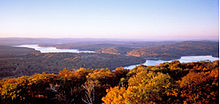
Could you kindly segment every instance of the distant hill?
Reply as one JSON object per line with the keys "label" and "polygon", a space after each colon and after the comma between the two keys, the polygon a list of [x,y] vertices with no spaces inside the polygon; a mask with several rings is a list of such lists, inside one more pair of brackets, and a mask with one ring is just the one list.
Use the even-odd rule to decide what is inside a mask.
{"label": "distant hill", "polygon": [[210,41],[186,41],[182,42],[177,42],[170,44],[165,44],[157,45],[150,47],[134,48],[122,47],[118,47],[102,48],[95,51],[100,53],[115,54],[122,54],[130,56],[143,57],[149,59],[159,59],[166,60],[177,59],[181,57],[182,56],[188,56],[207,55],[211,55],[217,57],[218,57],[219,50],[219,46],[218,42]]}
{"label": "distant hill", "polygon": [[120,47],[120,51],[122,47],[123,48],[126,49],[124,50],[131,48],[140,48],[145,47],[149,48],[150,47],[162,45],[175,43],[170,41],[154,42],[142,41],[138,42],[122,41],[94,41],[90,42],[92,41],[88,41],[86,42],[76,42],[61,44],[55,44],[56,48],[63,49],[71,49],[88,50],[95,51],[95,50],[99,51],[103,49],[104,50],[105,48],[109,48]]}
{"label": "distant hill", "polygon": [[96,50],[96,52],[101,53],[113,54],[120,55],[126,55],[127,53],[128,52],[132,50],[133,50],[133,48],[121,47],[112,47],[108,48],[103,48]]}
{"label": "distant hill", "polygon": [[35,49],[21,47],[17,47],[5,46],[0,46],[0,56],[9,55],[25,55],[35,53],[39,53],[39,51],[33,50]]}
{"label": "distant hill", "polygon": [[118,45],[112,44],[98,43],[99,44],[95,43],[70,43],[66,44],[58,44],[57,43],[56,48],[61,49],[72,49],[87,50],[94,51],[101,48],[107,48],[116,46]]}
{"label": "distant hill", "polygon": [[159,59],[168,60],[172,59],[179,58],[182,56],[188,56],[205,55],[211,55],[217,57],[218,57],[219,49],[219,44],[218,42],[208,41],[185,41],[183,42],[179,42],[171,44],[158,46],[153,47],[149,48],[141,48],[135,49],[127,53],[130,56],[142,57],[149,58],[155,58]]}
{"label": "distant hill", "polygon": [[162,41],[158,42],[148,41],[136,41],[126,40],[108,39],[104,39],[86,38],[56,38],[58,39],[52,38],[0,38],[0,45],[14,45],[33,44],[38,44],[41,46],[55,46],[58,48],[64,48],[69,49],[73,48],[85,50],[86,49],[90,49],[94,51],[95,50],[100,48],[119,47],[128,47],[133,48],[150,47],[158,45],[167,44],[175,43],[172,41]]}

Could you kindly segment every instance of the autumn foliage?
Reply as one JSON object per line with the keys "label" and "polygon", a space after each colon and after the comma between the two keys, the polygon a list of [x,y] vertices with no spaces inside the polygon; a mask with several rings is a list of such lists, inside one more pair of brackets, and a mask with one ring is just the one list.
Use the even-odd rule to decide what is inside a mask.
{"label": "autumn foliage", "polygon": [[169,103],[173,104],[180,103],[192,104],[190,103],[201,104],[209,104],[207,103],[218,104],[219,102],[219,61],[209,62],[205,62],[181,63],[178,61],[174,61],[170,63],[164,63],[159,65],[151,66],[145,66],[141,65],[131,70],[128,70],[121,67],[117,68],[113,71],[109,69],[87,69],[81,68],[77,70],[72,69],[72,70],[65,69],[59,72],[59,74],[48,74],[44,73],[40,74],[35,74],[31,76],[24,76],[16,78],[7,78],[0,81],[0,103],[5,104],[76,104],[102,104],[150,104],[148,103],[157,104],[165,104]]}

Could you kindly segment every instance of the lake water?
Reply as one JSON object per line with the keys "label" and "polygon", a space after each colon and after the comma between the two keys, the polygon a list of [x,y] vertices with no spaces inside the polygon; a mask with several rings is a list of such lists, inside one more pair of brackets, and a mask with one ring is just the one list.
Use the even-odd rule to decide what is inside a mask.
{"label": "lake water", "polygon": [[65,52],[70,53],[96,53],[93,51],[80,51],[77,49],[58,49],[55,47],[40,47],[39,45],[33,44],[31,45],[18,45],[14,47],[21,47],[32,48],[36,50],[41,52],[42,53],[61,53]]}
{"label": "lake water", "polygon": [[[206,60],[212,61],[219,60],[219,58],[215,57],[213,57],[210,55],[206,56],[183,56],[179,59],[175,59],[178,60],[182,63],[196,62],[201,61],[208,61]],[[162,60],[146,60],[146,62],[141,65],[145,65],[147,66],[154,65],[158,65],[165,62],[170,62],[175,60],[166,61]],[[128,69],[132,69],[141,64],[137,64],[139,65],[131,65],[123,68]]]}

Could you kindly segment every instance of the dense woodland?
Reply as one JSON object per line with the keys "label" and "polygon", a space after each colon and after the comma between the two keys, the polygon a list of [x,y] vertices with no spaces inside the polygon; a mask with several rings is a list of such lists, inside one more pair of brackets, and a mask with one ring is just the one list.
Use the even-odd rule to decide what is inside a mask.
{"label": "dense woodland", "polygon": [[133,65],[134,64],[144,63],[146,59],[136,57],[119,55],[104,54],[88,53],[80,53],[82,54],[74,53],[33,53],[33,54],[14,56],[2,55],[2,57],[0,57],[0,80],[1,78],[10,77],[15,77],[25,75],[31,75],[35,73],[40,73],[44,72],[49,73],[57,73],[61,70],[65,68],[70,69],[78,69],[82,67],[85,68],[95,69],[100,68],[108,68],[112,70],[116,68],[116,67]]}
{"label": "dense woodland", "polygon": [[117,68],[113,71],[108,69],[87,69],[81,68],[77,70],[70,70],[64,69],[57,74],[48,74],[44,73],[40,74],[35,74],[31,76],[22,76],[18,78],[7,78],[0,81],[0,99],[2,104],[102,104],[146,104],[150,103],[155,104],[181,104],[179,103],[189,104],[193,103],[198,104],[203,104],[207,103],[212,104],[219,104],[219,61],[209,62],[204,62],[181,63],[178,61],[174,61],[170,63],[164,63],[159,65],[151,66],[145,66],[141,65],[131,70],[127,70],[122,67]]}

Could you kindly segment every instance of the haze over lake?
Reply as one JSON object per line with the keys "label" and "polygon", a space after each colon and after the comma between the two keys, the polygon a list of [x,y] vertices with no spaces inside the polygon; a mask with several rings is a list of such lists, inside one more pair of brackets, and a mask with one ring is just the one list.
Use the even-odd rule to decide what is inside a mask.
{"label": "haze over lake", "polygon": [[65,52],[70,53],[96,53],[93,51],[80,51],[77,49],[58,49],[55,47],[40,47],[39,45],[35,44],[31,44],[27,45],[18,45],[14,47],[21,47],[32,48],[36,50],[41,52],[42,53],[62,53],[64,52],[67,53]]}

